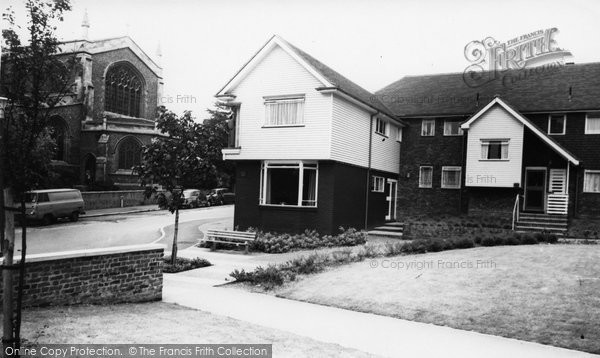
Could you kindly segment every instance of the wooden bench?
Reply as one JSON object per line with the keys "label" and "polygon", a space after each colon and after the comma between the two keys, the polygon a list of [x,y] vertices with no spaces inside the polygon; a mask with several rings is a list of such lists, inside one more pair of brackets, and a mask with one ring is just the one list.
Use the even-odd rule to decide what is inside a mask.
{"label": "wooden bench", "polygon": [[228,230],[220,230],[210,229],[206,231],[204,238],[200,242],[213,242],[212,250],[216,250],[216,243],[230,244],[238,246],[243,245],[245,246],[245,254],[248,254],[249,243],[250,243],[256,239],[256,233],[250,232],[244,232]]}

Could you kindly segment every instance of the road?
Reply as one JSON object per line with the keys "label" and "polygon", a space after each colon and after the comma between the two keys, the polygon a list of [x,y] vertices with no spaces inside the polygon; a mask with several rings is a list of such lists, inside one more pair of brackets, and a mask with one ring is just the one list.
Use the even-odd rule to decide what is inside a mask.
{"label": "road", "polygon": [[[35,226],[27,229],[27,253],[31,254],[102,248],[118,246],[158,243],[166,246],[168,251],[172,247],[174,215],[165,210],[151,212],[124,214],[90,218],[83,218],[74,223],[68,222],[61,222],[48,226]],[[180,250],[195,244],[200,237],[198,226],[209,223],[222,221],[233,218],[233,205],[184,210],[180,210],[180,222],[178,240]],[[21,241],[21,229],[18,227],[16,234],[15,256],[20,255]]]}

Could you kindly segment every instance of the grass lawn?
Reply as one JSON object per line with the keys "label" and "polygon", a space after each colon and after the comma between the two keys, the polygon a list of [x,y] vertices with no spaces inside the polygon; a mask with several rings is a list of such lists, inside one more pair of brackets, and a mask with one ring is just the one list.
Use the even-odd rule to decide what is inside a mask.
{"label": "grass lawn", "polygon": [[125,304],[109,306],[91,306],[87,305],[31,309],[24,311],[22,330],[22,337],[34,344],[51,343],[55,344],[92,343],[138,343],[175,344],[179,343],[198,344],[273,343],[273,357],[375,357],[363,352],[269,328],[264,327],[225,317],[162,302],[137,304]]}
{"label": "grass lawn", "polygon": [[377,259],[337,267],[320,274],[307,276],[273,291],[279,296],[304,301],[463,329],[600,354],[600,245],[532,245],[521,246],[482,247],[471,249]]}

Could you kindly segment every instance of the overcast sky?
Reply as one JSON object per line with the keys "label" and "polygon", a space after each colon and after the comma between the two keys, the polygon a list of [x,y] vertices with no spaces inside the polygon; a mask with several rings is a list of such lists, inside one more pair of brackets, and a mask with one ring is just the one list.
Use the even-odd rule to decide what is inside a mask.
{"label": "overcast sky", "polygon": [[[465,44],[491,36],[501,42],[538,30],[556,27],[560,31],[555,38],[560,47],[571,51],[575,63],[600,61],[600,0],[493,1],[473,0],[451,1],[387,1],[383,0],[307,1],[232,1],[214,0],[204,1],[182,0],[72,0],[73,10],[66,17],[58,35],[65,40],[80,38],[82,17],[86,8],[91,25],[89,34],[91,39],[128,35],[149,55],[156,60],[156,46],[161,43],[165,98],[176,102],[177,96],[189,96],[191,103],[169,103],[168,107],[177,112],[189,109],[200,119],[206,117],[205,109],[212,106],[214,95],[273,34],[277,34],[370,91],[375,91],[405,75],[463,71],[469,64],[463,54]],[[4,0],[17,8],[22,7],[20,0]]]}

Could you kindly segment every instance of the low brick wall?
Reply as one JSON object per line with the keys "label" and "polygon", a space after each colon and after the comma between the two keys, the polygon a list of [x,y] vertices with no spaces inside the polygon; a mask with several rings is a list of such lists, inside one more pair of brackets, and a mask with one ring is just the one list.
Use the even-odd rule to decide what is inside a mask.
{"label": "low brick wall", "polygon": [[[55,305],[88,304],[107,304],[129,302],[140,302],[161,300],[163,280],[162,262],[164,247],[160,245],[137,245],[110,248],[34,255],[27,256],[23,306],[29,307]],[[18,280],[18,270],[15,279],[15,299]]]}
{"label": "low brick wall", "polygon": [[125,190],[123,191],[92,191],[82,192],[82,196],[85,203],[85,209],[88,210],[110,208],[116,208],[121,207],[121,200],[123,200],[123,207],[153,204],[157,203],[154,195],[150,198],[145,198],[144,194],[144,190]]}

